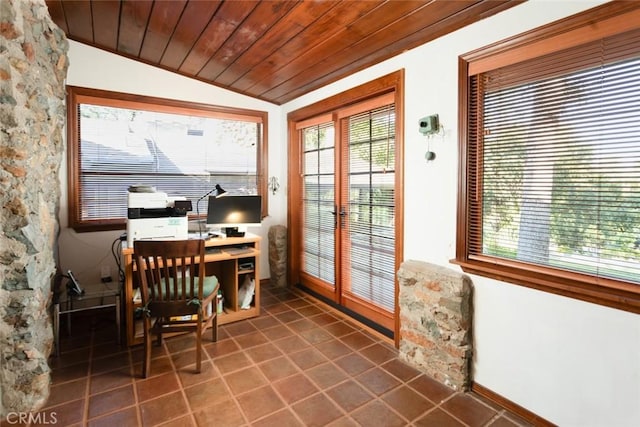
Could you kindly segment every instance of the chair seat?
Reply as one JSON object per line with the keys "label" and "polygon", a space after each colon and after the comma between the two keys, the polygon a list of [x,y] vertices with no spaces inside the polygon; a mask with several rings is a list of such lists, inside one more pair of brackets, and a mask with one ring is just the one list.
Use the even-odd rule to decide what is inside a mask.
{"label": "chair seat", "polygon": [[[203,299],[206,300],[210,295],[216,291],[218,284],[218,280],[216,276],[205,276],[204,280],[203,293]],[[182,281],[179,277],[178,282],[178,292],[177,297],[182,298]],[[177,296],[173,293],[174,287],[173,288],[174,281],[172,277],[169,280],[171,288],[170,298],[173,299]],[[198,283],[199,279],[197,276],[195,279],[196,286]],[[187,295],[187,298],[192,298],[198,296]],[[156,293],[157,291],[157,283],[156,286]]]}

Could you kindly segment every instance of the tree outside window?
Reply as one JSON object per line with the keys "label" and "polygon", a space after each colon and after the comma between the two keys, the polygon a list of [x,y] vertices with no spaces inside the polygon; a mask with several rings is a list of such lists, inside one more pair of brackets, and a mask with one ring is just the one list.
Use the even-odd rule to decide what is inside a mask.
{"label": "tree outside window", "polygon": [[[505,43],[503,47],[493,46],[461,56],[461,107],[465,121],[460,141],[460,183],[456,263],[468,272],[635,312],[640,312],[640,29],[617,33],[614,26],[581,33],[584,40],[579,44],[566,28],[593,27],[593,14],[573,17],[575,22],[562,27],[554,25]],[[605,20],[609,13],[624,23],[624,15],[604,6],[599,11]]]}

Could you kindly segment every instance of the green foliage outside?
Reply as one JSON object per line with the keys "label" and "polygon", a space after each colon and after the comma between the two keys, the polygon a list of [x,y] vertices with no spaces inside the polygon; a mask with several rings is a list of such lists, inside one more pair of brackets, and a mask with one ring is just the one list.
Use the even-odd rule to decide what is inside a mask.
{"label": "green foliage outside", "polygon": [[[522,228],[530,220],[523,211],[523,200],[538,200],[548,198],[550,218],[533,218],[537,227],[548,222],[547,246],[550,250],[542,264],[571,270],[640,282],[640,157],[637,152],[640,129],[623,108],[623,113],[610,113],[610,117],[598,116],[599,127],[592,130],[576,112],[597,111],[601,102],[621,102],[617,99],[605,101],[599,90],[586,72],[583,80],[581,75],[554,82],[567,96],[561,105],[546,103],[544,90],[530,84],[508,89],[503,98],[509,101],[520,100],[519,112],[507,126],[503,116],[494,112],[485,119],[485,143],[491,142],[483,153],[482,186],[482,240],[484,254],[518,260]],[[501,112],[502,94],[498,93],[485,108]],[[532,240],[526,249],[533,252],[538,250],[540,242]],[[616,129],[617,122],[631,123]],[[543,177],[527,178],[541,173]],[[537,151],[529,151],[535,146]]]}

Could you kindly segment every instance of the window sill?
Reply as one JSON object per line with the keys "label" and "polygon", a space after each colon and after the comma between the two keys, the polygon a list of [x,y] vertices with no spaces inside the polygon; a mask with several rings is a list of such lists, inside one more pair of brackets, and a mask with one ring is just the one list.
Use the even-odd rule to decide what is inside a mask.
{"label": "window sill", "polygon": [[91,232],[109,231],[118,230],[126,230],[126,220],[105,220],[103,221],[98,221],[84,222],[78,223],[76,222],[68,224],[70,225],[68,226],[78,233]]}
{"label": "window sill", "polygon": [[521,263],[511,262],[488,258],[467,260],[454,259],[449,262],[460,266],[465,273],[472,274],[519,285],[538,290],[593,303],[634,313],[640,314],[640,286],[625,282],[595,277],[582,274],[556,270]]}

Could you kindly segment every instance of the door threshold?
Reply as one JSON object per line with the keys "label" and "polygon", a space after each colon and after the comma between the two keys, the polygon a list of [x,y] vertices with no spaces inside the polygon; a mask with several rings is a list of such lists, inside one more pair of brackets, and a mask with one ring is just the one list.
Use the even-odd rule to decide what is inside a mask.
{"label": "door threshold", "polygon": [[326,297],[314,291],[303,285],[298,283],[294,287],[310,295],[334,309],[361,323],[387,338],[394,340],[394,333],[387,328],[353,311],[338,304]]}

